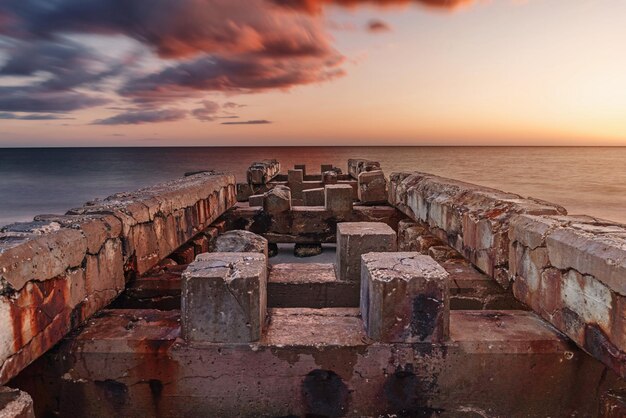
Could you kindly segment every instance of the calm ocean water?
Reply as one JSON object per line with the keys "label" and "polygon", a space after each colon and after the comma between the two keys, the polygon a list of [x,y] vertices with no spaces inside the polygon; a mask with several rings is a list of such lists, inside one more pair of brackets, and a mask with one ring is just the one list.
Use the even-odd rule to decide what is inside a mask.
{"label": "calm ocean water", "polygon": [[551,201],[565,206],[571,214],[587,214],[626,223],[626,148],[613,148],[465,147],[386,147],[208,148],[64,148],[42,149],[0,149],[0,225],[16,221],[31,220],[34,215],[45,213],[61,213],[96,197],[105,197],[116,192],[131,190],[181,176],[184,172],[200,169],[212,169],[234,172],[241,180],[249,163],[266,158],[277,158],[285,168],[304,163],[312,168],[311,172],[319,171],[320,163],[333,163],[345,170],[348,158],[360,157],[378,160],[387,174],[393,171],[419,170],[501,189],[507,191]]}

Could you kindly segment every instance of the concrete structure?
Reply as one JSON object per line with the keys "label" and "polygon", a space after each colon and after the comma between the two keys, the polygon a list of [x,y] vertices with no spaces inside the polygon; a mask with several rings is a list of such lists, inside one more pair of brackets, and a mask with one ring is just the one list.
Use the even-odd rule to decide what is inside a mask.
{"label": "concrete structure", "polygon": [[447,340],[449,333],[449,296],[448,273],[430,257],[410,252],[372,252],[362,255],[361,265],[360,309],[367,335],[377,341],[392,343],[404,343],[427,342],[438,343]]}
{"label": "concrete structure", "polygon": [[338,182],[338,176],[336,172],[334,171],[324,171],[322,174],[322,180],[323,184],[337,184]]}
{"label": "concrete structure", "polygon": [[623,377],[626,377],[626,227],[586,216],[524,216],[512,218],[509,235],[511,243],[509,261],[514,295],[568,336],[582,348],[605,363]]}
{"label": "concrete structure", "polygon": [[259,194],[257,195],[252,195],[248,197],[249,206],[257,207],[261,207],[263,206],[264,198],[264,194]]}
{"label": "concrete structure", "polygon": [[363,159],[348,159],[348,172],[354,179],[358,179],[359,174],[363,172],[376,171],[381,169],[379,162]]}
{"label": "concrete structure", "polygon": [[199,255],[194,263],[190,264],[182,276],[182,299],[181,314],[182,336],[187,342],[242,343],[258,341],[261,336],[266,317],[267,260],[265,255],[257,253],[208,253]]}
{"label": "concrete structure", "polygon": [[5,387],[0,387],[0,418],[35,418],[32,398],[26,393],[22,391]]}
{"label": "concrete structure", "polygon": [[389,202],[415,221],[421,222],[428,226],[430,232],[455,249],[482,271],[494,278],[505,288],[509,288],[508,255],[509,241],[508,237],[509,221],[512,216],[523,213],[537,215],[565,214],[565,209],[557,205],[512,194],[497,190],[423,173],[393,173],[390,179]]}
{"label": "concrete structure", "polygon": [[347,213],[352,211],[353,201],[353,190],[352,186],[336,184],[337,185],[325,185],[325,206],[326,210],[336,213]]}
{"label": "concrete structure", "polygon": [[386,224],[378,222],[354,222],[352,223],[339,223],[337,226],[337,262],[338,276],[341,281],[354,282],[358,283],[361,279],[361,255],[372,252],[390,252],[396,250],[396,242],[397,240],[395,231]]}
{"label": "concrete structure", "polygon": [[292,205],[291,198],[291,190],[285,186],[276,186],[265,194],[263,204],[263,209],[267,214],[272,215],[283,213],[291,210]]}
{"label": "concrete structure", "polygon": [[303,196],[303,202],[304,206],[325,206],[325,188],[317,188],[311,189],[303,190],[302,194]]}
{"label": "concrete structure", "polygon": [[215,240],[212,250],[215,252],[249,252],[262,253],[267,259],[268,255],[268,241],[263,237],[248,231],[240,230],[235,230],[226,232],[218,236]]}
{"label": "concrete structure", "polygon": [[314,308],[359,307],[359,284],[354,282],[344,282],[337,279],[334,264],[305,263],[307,264],[276,264],[271,267],[268,282],[268,307],[275,308]]}
{"label": "concrete structure", "polygon": [[248,184],[255,185],[265,185],[274,177],[280,172],[280,163],[276,160],[264,160],[260,162],[256,162],[251,164],[247,171],[247,178]]}
{"label": "concrete structure", "polygon": [[358,198],[361,203],[372,204],[387,203],[387,183],[383,172],[379,170],[374,171],[369,171],[361,172],[358,176]]}
{"label": "concrete structure", "polygon": [[235,176],[202,173],[130,193],[119,194],[69,211],[67,215],[38,217],[36,222],[10,225],[0,230],[0,272],[3,288],[0,295],[0,318],[3,325],[0,329],[0,385],[5,383],[53,346],[66,334],[108,304],[123,291],[127,280],[137,275],[143,274],[183,244],[196,236],[235,202]]}
{"label": "concrete structure", "polygon": [[[302,415],[343,416],[433,416],[470,417],[623,416],[624,356],[624,296],[626,227],[594,218],[564,216],[565,210],[556,205],[423,173],[394,174],[388,183],[390,205],[353,205],[359,182],[329,166],[344,194],[342,209],[298,206],[298,199],[279,199],[265,209],[233,201],[256,194],[282,195],[290,174],[277,172],[275,163],[265,166],[265,183],[235,185],[233,176],[205,172],[159,186],[90,203],[63,216],[38,216],[33,223],[12,225],[0,231],[0,310],[5,326],[0,328],[0,382],[30,393],[37,416],[279,416]],[[319,250],[320,243],[337,242],[337,274],[333,264],[271,264],[266,286],[266,258],[263,254],[215,253],[218,235],[246,238],[249,232],[256,233],[255,242],[307,244]],[[292,172],[291,180],[304,190],[324,187],[322,174],[303,174],[303,181]],[[354,178],[378,171],[381,165],[365,160],[349,163]],[[365,262],[367,291],[361,301],[361,256]],[[373,221],[384,233],[363,233]],[[355,223],[354,232],[341,231],[346,223]],[[343,280],[355,271],[357,278]]]}

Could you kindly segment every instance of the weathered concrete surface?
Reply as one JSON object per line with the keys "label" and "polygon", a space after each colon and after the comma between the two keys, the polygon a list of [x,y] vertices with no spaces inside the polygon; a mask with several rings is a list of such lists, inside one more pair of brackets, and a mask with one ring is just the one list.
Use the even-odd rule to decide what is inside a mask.
{"label": "weathered concrete surface", "polygon": [[234,177],[229,175],[214,175],[202,173],[130,193],[121,193],[70,211],[65,215],[38,216],[35,222],[10,225],[0,230],[0,319],[4,325],[0,330],[0,384],[4,383],[59,341],[64,335],[82,323],[93,314],[110,303],[124,288],[126,280],[147,271],[157,263],[205,228],[234,203]]}
{"label": "weathered concrete surface", "polygon": [[347,185],[335,184],[333,185],[326,185],[324,188],[325,209],[333,213],[342,214],[351,212],[353,207],[353,188]]}
{"label": "weathered concrete surface", "polygon": [[348,172],[353,178],[358,179],[358,177],[362,172],[377,171],[381,169],[379,162],[363,159],[348,159]]}
{"label": "weathered concrete surface", "polygon": [[389,193],[389,202],[414,220],[425,223],[432,233],[455,249],[482,271],[494,278],[506,289],[510,286],[508,269],[509,219],[516,214],[549,215],[566,214],[565,209],[557,205],[497,190],[423,173],[415,173],[394,173],[390,176]]}
{"label": "weathered concrete surface", "polygon": [[215,239],[213,247],[213,252],[233,252],[237,253],[248,252],[252,252],[264,254],[267,259],[268,255],[268,241],[261,236],[245,230],[235,230],[226,232],[220,235]]}
{"label": "weathered concrete surface", "polygon": [[489,277],[475,269],[470,263],[465,260],[454,259],[441,262],[441,266],[449,273],[450,305],[450,310],[529,310],[526,306],[520,302],[515,298],[510,290],[504,290],[493,278]]}
{"label": "weathered concrete surface", "polygon": [[267,257],[258,253],[206,253],[198,256],[195,262],[189,265],[182,276],[181,314],[182,336],[187,342],[218,342],[243,343],[256,341],[260,338],[266,318]]}
{"label": "weathered concrete surface", "polygon": [[601,418],[622,418],[626,417],[626,389],[619,390],[612,390],[602,395],[599,416]]}
{"label": "weathered concrete surface", "polygon": [[338,182],[338,174],[334,171],[325,171],[323,172],[322,173],[322,181],[324,185],[329,184],[337,184]]}
{"label": "weathered concrete surface", "polygon": [[447,340],[449,332],[449,297],[448,274],[441,266],[430,257],[413,252],[373,252],[362,255],[361,267],[360,308],[367,334],[373,340],[390,343],[441,342]]}
{"label": "weathered concrete surface", "polygon": [[0,387],[0,418],[35,418],[32,398],[25,392],[19,390],[6,387]]}
{"label": "weathered concrete surface", "polygon": [[616,384],[616,377],[601,364],[580,351],[535,315],[527,312],[451,312],[450,339],[446,344],[372,344],[366,337],[356,309],[308,310],[304,308],[272,311],[272,320],[265,336],[257,344],[218,344],[186,345],[179,340],[179,322],[175,312],[143,311],[107,311],[92,321],[79,335],[56,348],[50,358],[39,362],[17,383],[33,395],[40,416],[107,417],[114,416],[135,417],[156,416],[163,417],[303,416],[310,414],[329,416],[435,416],[460,418],[489,417],[594,417],[598,415],[599,395]]}
{"label": "weathered concrete surface", "polygon": [[400,220],[405,218],[404,214],[392,207],[386,206],[354,206],[352,212],[340,214],[333,213],[321,207],[302,207],[294,206],[291,211],[270,216],[258,208],[251,208],[244,204],[239,204],[225,213],[221,219],[225,222],[226,229],[245,229],[265,237],[271,243],[336,243],[337,222],[383,222],[389,225],[392,229],[396,229]]}
{"label": "weathered concrete surface", "polygon": [[361,255],[372,252],[389,252],[396,251],[397,239],[395,231],[385,223],[377,222],[346,222],[337,224],[337,270],[338,276],[341,281],[354,282],[359,283],[361,280]]}
{"label": "weathered concrete surface", "polygon": [[511,242],[509,258],[515,296],[571,338],[582,348],[605,363],[623,377],[626,377],[626,226],[584,216],[532,216],[524,215],[512,218],[509,236]]}
{"label": "weathered concrete surface", "polygon": [[291,210],[292,206],[292,197],[290,188],[283,186],[277,186],[265,193],[263,203],[263,211],[269,215],[277,215]]}
{"label": "weathered concrete surface", "polygon": [[276,160],[262,160],[264,161],[252,163],[247,172],[247,180],[248,184],[253,185],[263,185],[267,184],[270,180],[280,172],[280,163]]}
{"label": "weathered concrete surface", "polygon": [[317,188],[311,189],[303,190],[302,194],[303,196],[303,206],[325,206],[325,192],[324,188]]}
{"label": "weathered concrete surface", "polygon": [[294,308],[298,307],[311,308],[359,307],[359,287],[358,283],[339,281],[336,276],[334,264],[308,263],[304,264],[296,263],[273,264],[270,271],[268,282],[268,306],[274,308]]}
{"label": "weathered concrete surface", "polygon": [[358,176],[358,198],[361,203],[370,204],[376,204],[387,203],[388,196],[387,189],[387,182],[383,172],[379,170],[374,171],[367,171],[361,172]]}
{"label": "weathered concrete surface", "polygon": [[268,191],[270,187],[264,184],[262,185],[253,185],[246,183],[236,183],[236,200],[239,202],[247,202],[251,196],[255,195],[259,195],[264,193]]}
{"label": "weathered concrete surface", "polygon": [[262,207],[263,205],[264,198],[264,194],[258,194],[256,195],[252,195],[248,198],[249,206],[251,206]]}

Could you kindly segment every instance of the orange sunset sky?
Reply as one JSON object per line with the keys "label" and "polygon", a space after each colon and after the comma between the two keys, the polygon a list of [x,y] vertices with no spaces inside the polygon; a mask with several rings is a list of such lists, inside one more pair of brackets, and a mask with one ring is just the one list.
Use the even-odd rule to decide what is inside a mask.
{"label": "orange sunset sky", "polygon": [[149,10],[141,0],[57,0],[49,3],[33,0],[4,0],[0,6],[0,146],[312,145],[626,145],[626,2],[621,0],[428,1],[202,0],[154,0]]}

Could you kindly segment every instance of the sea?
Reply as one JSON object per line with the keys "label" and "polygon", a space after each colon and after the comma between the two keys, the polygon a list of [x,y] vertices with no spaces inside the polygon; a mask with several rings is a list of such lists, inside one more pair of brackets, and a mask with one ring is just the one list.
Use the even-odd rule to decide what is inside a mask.
{"label": "sea", "polygon": [[386,174],[396,171],[422,171],[549,201],[565,206],[570,214],[586,214],[626,224],[626,147],[165,147],[157,148],[0,148],[0,226],[19,221],[29,221],[37,214],[61,214],[94,198],[102,198],[117,192],[129,191],[179,177],[190,171],[208,169],[235,173],[239,181],[245,181],[245,169],[254,161],[277,158],[285,170],[297,164],[306,164],[310,173],[319,172],[320,164],[333,164],[346,171],[348,158],[365,158],[379,161]]}

